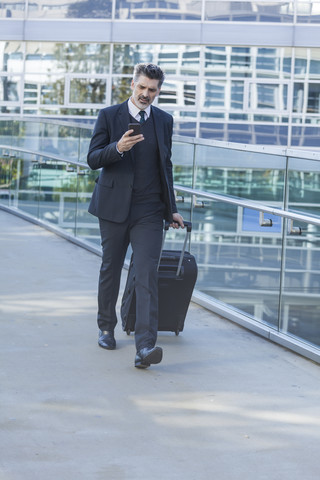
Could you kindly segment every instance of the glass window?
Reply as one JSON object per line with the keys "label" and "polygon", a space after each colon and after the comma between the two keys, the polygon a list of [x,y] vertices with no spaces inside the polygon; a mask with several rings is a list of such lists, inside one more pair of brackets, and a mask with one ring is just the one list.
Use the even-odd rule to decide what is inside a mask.
{"label": "glass window", "polygon": [[132,75],[134,67],[137,63],[157,63],[156,55],[158,50],[158,46],[154,45],[143,45],[133,44],[129,45],[121,44],[114,44],[113,65],[113,73],[117,73],[126,74]]}
{"label": "glass window", "polygon": [[293,112],[303,113],[304,109],[304,84],[302,83],[294,83],[293,103]]}
{"label": "glass window", "polygon": [[294,71],[295,75],[305,75],[307,71],[307,53],[308,55],[307,49],[301,49],[299,48],[295,50]]}
{"label": "glass window", "polygon": [[250,84],[249,105],[249,109],[267,109],[286,110],[287,108],[288,84],[281,84],[255,83],[257,84],[252,83]]}
{"label": "glass window", "polygon": [[297,15],[297,23],[320,23],[320,3],[315,1],[309,1],[301,2],[300,0],[296,3]]}
{"label": "glass window", "polygon": [[20,98],[20,84],[21,80],[20,76],[4,75],[0,75],[0,102],[2,105],[11,103],[15,103],[19,102]]}
{"label": "glass window", "polygon": [[204,71],[205,69],[205,75],[215,75],[220,72],[226,72],[227,64],[227,47],[205,46],[205,50],[204,54],[205,58]]}
{"label": "glass window", "polygon": [[61,72],[66,73],[94,73],[99,74],[109,72],[110,46],[105,44],[100,44],[64,43],[42,42],[27,42],[26,55],[26,72],[33,73],[37,72],[42,73],[50,72],[55,73]]}
{"label": "glass window", "polygon": [[65,80],[63,76],[39,75],[32,75],[28,74],[25,78],[25,87],[24,104],[36,104],[38,103],[44,105],[63,105],[64,103]]}
{"label": "glass window", "polygon": [[320,75],[320,60],[311,60],[310,63],[310,75]]}
{"label": "glass window", "polygon": [[181,74],[194,75],[198,75],[199,73],[200,47],[184,46],[182,53],[181,69],[180,72]]}
{"label": "glass window", "polygon": [[256,144],[273,145],[283,145],[283,146],[287,145],[288,139],[288,127],[279,125],[265,125],[263,124],[259,125],[257,124],[253,126],[253,130],[254,134],[252,143]]}
{"label": "glass window", "polygon": [[158,103],[163,105],[168,104],[174,104],[180,106],[195,105],[196,101],[196,84],[192,82],[182,81],[165,81],[162,86],[158,99]]}
{"label": "glass window", "polygon": [[112,97],[111,102],[113,105],[116,104],[124,102],[124,101],[130,97],[131,93],[131,78],[120,77],[118,78],[114,78],[112,84]]}
{"label": "glass window", "polygon": [[231,84],[231,94],[230,105],[231,109],[243,109],[244,91],[244,82],[236,81],[232,81]]}
{"label": "glass window", "polygon": [[318,83],[309,83],[308,88],[307,114],[308,113],[320,114],[320,84]]}
{"label": "glass window", "polygon": [[0,42],[0,71],[8,73],[19,73],[23,71],[23,57],[22,42]]}
{"label": "glass window", "polygon": [[154,63],[160,66],[167,75],[175,74],[192,75],[198,75],[200,66],[200,46],[180,45],[142,45],[132,44],[130,45],[114,45],[113,68],[113,72],[132,75],[134,67],[137,63]]}
{"label": "glass window", "polygon": [[106,79],[102,78],[70,78],[70,87],[69,102],[73,104],[106,104]]}
{"label": "glass window", "polygon": [[250,69],[251,65],[251,48],[249,47],[243,48],[245,47],[232,47],[231,55],[231,59],[230,66],[231,64],[231,69]]}
{"label": "glass window", "polygon": [[204,108],[208,107],[212,107],[217,108],[217,107],[224,108],[226,100],[226,83],[222,81],[221,82],[217,81],[206,81],[202,90],[202,95],[203,95],[201,103]]}
{"label": "glass window", "polygon": [[20,0],[21,1],[13,0],[6,0],[5,2],[1,2],[0,5],[0,18],[24,18],[25,2],[26,1]]}
{"label": "glass window", "polygon": [[155,0],[135,1],[137,0],[116,0],[116,12],[115,14],[117,19],[131,19],[148,20],[152,19],[163,20],[201,20],[201,0],[177,0],[173,1]]}
{"label": "glass window", "polygon": [[29,4],[28,11],[28,17],[31,18],[52,19],[75,18],[94,18],[96,19],[111,18],[112,6],[112,0],[68,0],[64,2],[57,0],[47,0],[44,2],[40,0],[36,0]]}
{"label": "glass window", "polygon": [[314,147],[318,149],[320,148],[320,128],[315,126],[308,126],[310,127],[302,126],[292,126],[292,138],[291,142],[292,146],[305,147]]}
{"label": "glass window", "polygon": [[247,2],[243,1],[229,1],[205,0],[205,20],[218,21],[232,21],[273,22],[277,23],[282,22],[293,22],[293,2],[268,2],[266,3],[262,1]]}

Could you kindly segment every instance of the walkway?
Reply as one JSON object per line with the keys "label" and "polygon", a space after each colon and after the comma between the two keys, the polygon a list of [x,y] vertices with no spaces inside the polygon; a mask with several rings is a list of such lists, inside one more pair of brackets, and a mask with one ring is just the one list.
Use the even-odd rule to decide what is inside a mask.
{"label": "walkway", "polygon": [[0,320],[1,324],[0,357],[0,480],[312,480],[319,478],[320,376],[319,366],[208,312],[191,304],[184,331],[179,335],[160,333],[158,342],[164,349],[163,363],[146,370],[138,370],[133,367],[134,353],[133,335],[128,336],[117,326],[118,349],[112,352],[97,347],[96,312],[96,290],[100,261],[99,257],[39,227],[0,210]]}

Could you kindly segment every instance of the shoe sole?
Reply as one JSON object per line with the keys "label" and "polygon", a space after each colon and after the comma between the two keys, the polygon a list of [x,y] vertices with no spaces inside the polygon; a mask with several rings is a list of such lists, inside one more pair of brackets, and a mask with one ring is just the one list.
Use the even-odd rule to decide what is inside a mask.
{"label": "shoe sole", "polygon": [[160,363],[162,359],[163,353],[162,349],[160,347],[156,347],[154,351],[153,351],[148,355],[140,362],[136,362],[135,365],[136,368],[140,368],[144,369],[150,367],[151,364],[156,364]]}

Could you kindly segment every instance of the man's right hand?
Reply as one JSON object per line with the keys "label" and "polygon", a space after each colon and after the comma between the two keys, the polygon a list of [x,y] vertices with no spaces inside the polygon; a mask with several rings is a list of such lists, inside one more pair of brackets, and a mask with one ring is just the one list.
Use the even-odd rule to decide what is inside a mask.
{"label": "man's right hand", "polygon": [[120,139],[117,144],[117,148],[120,153],[122,153],[130,150],[135,144],[140,142],[144,140],[144,136],[141,134],[133,136],[129,135],[134,131],[131,129],[127,131],[126,131]]}

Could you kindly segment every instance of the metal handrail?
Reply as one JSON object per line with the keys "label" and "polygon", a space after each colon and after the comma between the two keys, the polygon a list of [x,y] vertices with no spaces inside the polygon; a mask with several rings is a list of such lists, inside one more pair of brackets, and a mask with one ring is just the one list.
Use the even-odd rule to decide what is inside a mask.
{"label": "metal handrail", "polygon": [[282,209],[260,204],[260,203],[248,200],[243,200],[237,197],[233,197],[226,195],[211,193],[183,186],[175,185],[174,188],[176,190],[200,197],[231,204],[243,207],[246,207],[255,210],[290,219],[291,220],[295,220],[320,226],[320,217],[315,217],[308,215],[301,214],[288,211]]}
{"label": "metal handrail", "polygon": [[31,150],[19,147],[4,145],[0,144],[0,148],[2,148],[5,150],[9,150],[16,151],[33,155],[57,161],[61,161],[65,163],[87,168],[89,169],[88,165],[84,163],[75,160],[69,159],[67,160],[63,157],[61,157],[57,155],[40,151]]}

